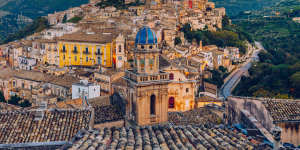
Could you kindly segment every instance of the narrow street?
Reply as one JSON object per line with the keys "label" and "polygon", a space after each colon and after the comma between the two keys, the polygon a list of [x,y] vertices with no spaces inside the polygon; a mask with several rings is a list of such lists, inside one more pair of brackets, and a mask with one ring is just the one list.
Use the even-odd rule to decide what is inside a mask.
{"label": "narrow street", "polygon": [[253,61],[258,61],[259,58],[258,57],[259,52],[264,49],[261,43],[259,42],[255,42],[257,49],[254,50],[251,57],[247,59],[247,61],[242,64],[240,68],[237,69],[239,70],[234,71],[230,76],[229,74],[230,79],[226,81],[223,85],[220,90],[220,97],[224,97],[224,99],[231,95],[231,92],[238,83],[243,74],[249,70],[251,66]]}

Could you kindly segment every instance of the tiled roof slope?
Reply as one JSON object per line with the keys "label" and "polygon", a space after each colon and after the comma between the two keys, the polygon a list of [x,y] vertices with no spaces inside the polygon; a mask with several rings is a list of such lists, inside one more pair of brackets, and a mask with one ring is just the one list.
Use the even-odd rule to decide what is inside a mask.
{"label": "tiled roof slope", "polygon": [[171,126],[167,125],[165,126],[152,126],[140,127],[132,128],[134,127],[110,128],[104,128],[91,131],[83,131],[77,135],[80,138],[74,138],[73,144],[69,146],[64,146],[64,148],[62,149],[75,150],[79,149],[84,150],[94,150],[98,149],[102,150],[106,149],[111,150],[121,149],[132,150],[178,150],[195,150],[218,149],[232,150],[253,149],[258,146],[249,141],[246,136],[239,133],[234,132],[226,128],[215,127],[193,126]]}
{"label": "tiled roof slope", "polygon": [[175,125],[189,125],[194,124],[192,125],[207,124],[220,124],[222,121],[220,117],[219,116],[208,109],[204,108],[198,108],[196,109],[184,112],[169,112],[168,117],[169,122]]}
{"label": "tiled roof slope", "polygon": [[300,101],[288,100],[268,100],[262,103],[264,104],[264,105],[269,112],[271,116],[275,122],[286,121],[300,121]]}
{"label": "tiled roof slope", "polygon": [[91,99],[88,100],[90,105],[94,108],[95,114],[95,119],[94,117],[95,124],[105,123],[107,122],[116,121],[124,119],[124,116],[122,112],[117,106],[118,105],[112,105],[110,102],[110,97],[108,96],[103,96],[99,97]]}
{"label": "tiled roof slope", "polygon": [[1,102],[0,103],[0,111],[5,110],[16,110],[21,109],[21,107],[9,104]]}
{"label": "tiled roof slope", "polygon": [[28,111],[23,110],[21,111],[5,111],[0,112],[0,144],[10,144],[23,143],[42,142],[65,141],[70,141],[75,134],[80,130],[84,128],[87,129],[90,121],[91,115],[91,110],[45,110],[44,113],[43,119],[39,120],[40,121],[35,120],[36,111],[32,110]]}

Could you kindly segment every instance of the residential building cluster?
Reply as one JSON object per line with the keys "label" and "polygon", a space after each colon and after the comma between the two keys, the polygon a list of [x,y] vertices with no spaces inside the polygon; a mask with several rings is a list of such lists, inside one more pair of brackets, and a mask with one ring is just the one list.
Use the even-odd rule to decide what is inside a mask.
{"label": "residential building cluster", "polygon": [[[88,4],[47,15],[50,28],[20,40],[0,46],[0,89],[8,103],[0,103],[0,149],[11,148],[38,149],[62,149],[254,149],[258,148],[269,149],[263,139],[225,125],[224,101],[218,99],[218,86],[204,80],[213,77],[208,70],[217,69],[222,66],[231,71],[238,66],[233,64],[240,59],[239,49],[235,47],[218,47],[214,45],[202,45],[202,41],[189,43],[184,38],[183,33],[178,29],[188,22],[194,30],[209,30],[213,31],[222,28],[222,19],[225,14],[225,8],[215,8],[215,4],[206,0],[145,0],[144,5],[134,6],[121,10],[111,6],[99,9],[96,5],[101,0],[93,0]],[[23,100],[28,100],[33,106],[26,108],[22,108],[8,104],[11,97],[16,95]],[[65,21],[75,17],[83,18],[77,23],[66,23]],[[177,36],[182,40],[181,44],[175,46],[174,41]],[[126,5],[135,1],[125,0]]]}

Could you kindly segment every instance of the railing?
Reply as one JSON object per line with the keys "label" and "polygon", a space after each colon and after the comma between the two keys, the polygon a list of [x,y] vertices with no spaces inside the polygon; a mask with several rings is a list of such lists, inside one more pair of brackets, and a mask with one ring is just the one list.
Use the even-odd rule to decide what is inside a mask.
{"label": "railing", "polygon": [[99,54],[99,52],[95,52],[95,55],[104,55],[100,52]]}

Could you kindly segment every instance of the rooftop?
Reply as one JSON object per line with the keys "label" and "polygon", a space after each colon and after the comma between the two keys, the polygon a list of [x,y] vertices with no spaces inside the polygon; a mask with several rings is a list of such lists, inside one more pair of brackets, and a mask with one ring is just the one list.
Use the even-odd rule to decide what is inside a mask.
{"label": "rooftop", "polygon": [[97,33],[90,31],[92,32],[84,32],[81,31],[73,33],[69,34],[66,34],[59,38],[59,40],[69,42],[87,42],[101,44],[109,43],[113,41],[113,39],[117,37],[117,34],[113,33],[107,33],[103,32],[101,33]]}
{"label": "rooftop", "polygon": [[268,100],[263,102],[264,105],[269,112],[271,116],[275,122],[288,121],[300,121],[300,101],[294,100]]}
{"label": "rooftop", "polygon": [[253,149],[257,147],[257,145],[252,143],[248,140],[246,136],[241,133],[232,131],[232,130],[226,128],[218,127],[192,126],[177,126],[160,125],[156,126],[133,127],[111,128],[103,128],[91,131],[86,131],[86,130],[79,132],[77,140],[73,141],[72,145],[65,146],[66,149],[69,148],[72,150],[79,149],[122,149],[131,150],[135,149],[140,150],[148,150],[155,149],[153,150],[168,149],[214,149]]}
{"label": "rooftop", "polygon": [[197,125],[204,124],[202,125],[209,124],[218,124],[222,123],[222,119],[219,116],[208,109],[206,108],[198,108],[196,109],[184,112],[169,112],[168,119],[171,124],[178,125]]}
{"label": "rooftop", "polygon": [[0,144],[7,144],[26,143],[39,142],[70,141],[75,134],[80,130],[84,128],[88,129],[91,116],[91,111],[86,109],[86,110],[81,109],[63,110],[56,110],[58,109],[50,110],[44,110],[44,117],[40,120],[36,120],[37,110],[31,110],[9,111],[4,111],[0,112]]}
{"label": "rooftop", "polygon": [[0,111],[3,110],[16,110],[21,109],[21,107],[9,104],[1,102],[0,103]]}
{"label": "rooftop", "polygon": [[110,98],[109,96],[100,96],[102,97],[93,98],[95,99],[90,99],[88,100],[90,105],[94,108],[95,112],[95,124],[105,123],[108,122],[120,120],[124,119],[124,117],[121,110],[116,106],[118,105],[111,105]]}

